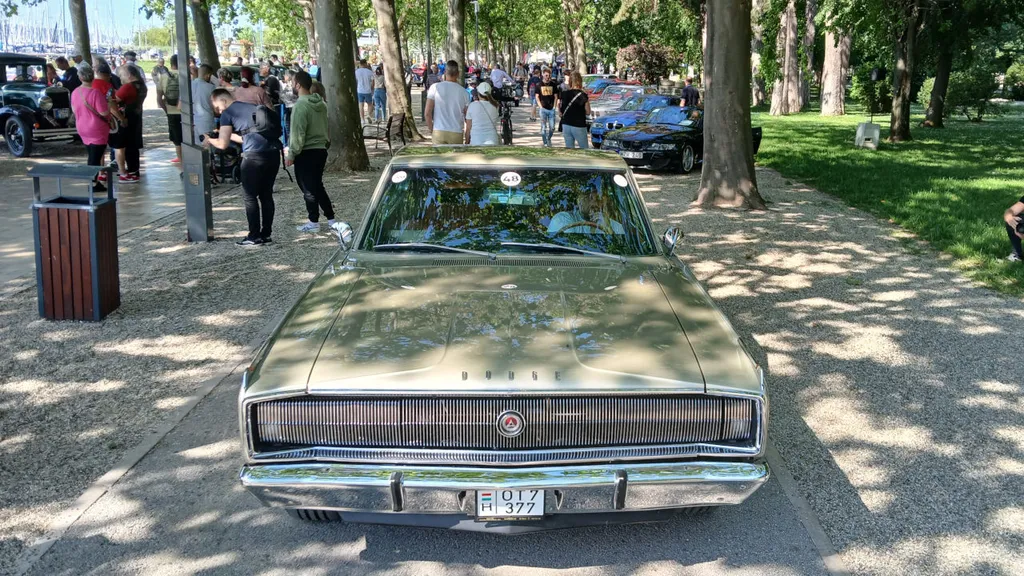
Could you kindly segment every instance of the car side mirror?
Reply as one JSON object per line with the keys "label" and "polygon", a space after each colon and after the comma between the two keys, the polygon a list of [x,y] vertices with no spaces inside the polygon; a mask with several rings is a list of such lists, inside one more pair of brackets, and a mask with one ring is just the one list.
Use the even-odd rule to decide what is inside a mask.
{"label": "car side mirror", "polygon": [[336,222],[330,226],[338,238],[340,246],[344,250],[348,250],[351,248],[354,235],[354,232],[351,226],[345,222]]}
{"label": "car side mirror", "polygon": [[665,232],[662,237],[662,242],[665,249],[666,253],[670,255],[674,253],[676,246],[683,237],[684,235],[681,229],[672,225]]}

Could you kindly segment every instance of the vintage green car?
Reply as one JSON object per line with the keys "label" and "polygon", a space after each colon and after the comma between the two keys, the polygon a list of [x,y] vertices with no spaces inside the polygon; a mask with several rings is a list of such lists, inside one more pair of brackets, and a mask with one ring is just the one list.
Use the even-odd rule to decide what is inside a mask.
{"label": "vintage green car", "polygon": [[54,138],[77,138],[68,90],[61,86],[46,86],[45,59],[28,55],[9,53],[0,53],[0,69],[5,73],[0,79],[0,126],[3,130],[3,137],[11,154],[17,157],[27,157],[31,154],[34,142]]}
{"label": "vintage green car", "polygon": [[657,237],[632,173],[620,157],[602,151],[457,147],[404,149],[386,167],[357,234],[347,223],[334,224],[341,247],[258,353],[243,377],[238,407],[244,459],[240,482],[262,501],[306,520],[389,523],[511,533],[609,522],[650,520],[742,502],[769,479],[765,455],[768,407],[763,371],[689,269],[673,254],[682,235],[675,227]]}

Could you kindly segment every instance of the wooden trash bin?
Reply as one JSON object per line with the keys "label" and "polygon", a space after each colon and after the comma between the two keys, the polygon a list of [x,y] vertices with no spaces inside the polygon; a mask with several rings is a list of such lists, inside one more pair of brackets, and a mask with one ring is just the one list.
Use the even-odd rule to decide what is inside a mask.
{"label": "wooden trash bin", "polygon": [[[47,319],[99,321],[120,306],[119,274],[117,244],[116,200],[113,195],[114,173],[112,167],[73,165],[45,166],[30,167],[27,174],[33,178],[34,200],[32,207],[35,238],[36,270],[39,315]],[[85,182],[88,196],[64,196],[63,182],[67,180]],[[90,183],[99,171],[106,171],[108,191],[105,196],[96,196]],[[56,179],[57,195],[43,199],[40,178]]]}

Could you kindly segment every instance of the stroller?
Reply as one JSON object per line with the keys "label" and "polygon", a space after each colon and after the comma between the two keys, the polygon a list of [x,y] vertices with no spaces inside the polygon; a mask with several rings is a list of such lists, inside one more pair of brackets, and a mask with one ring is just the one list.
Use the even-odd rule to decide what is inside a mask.
{"label": "stroller", "polygon": [[242,159],[241,146],[233,142],[227,149],[221,150],[211,147],[211,179],[214,185],[229,180],[236,184],[241,184],[241,163]]}

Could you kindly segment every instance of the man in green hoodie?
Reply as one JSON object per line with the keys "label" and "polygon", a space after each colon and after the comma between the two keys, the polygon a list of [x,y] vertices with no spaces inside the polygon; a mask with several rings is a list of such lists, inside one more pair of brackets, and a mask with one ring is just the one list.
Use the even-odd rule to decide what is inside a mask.
{"label": "man in green hoodie", "polygon": [[328,225],[333,225],[335,216],[332,204],[323,184],[323,175],[327,159],[330,142],[327,131],[328,119],[327,107],[320,95],[311,93],[312,79],[308,72],[300,71],[295,74],[294,80],[299,96],[292,110],[290,125],[289,145],[285,150],[285,166],[295,165],[295,177],[304,197],[309,221],[296,229],[302,232],[317,232],[320,228],[319,219],[321,209],[328,221]]}

